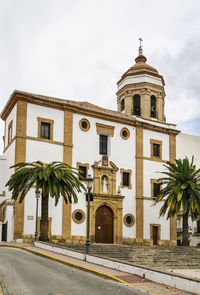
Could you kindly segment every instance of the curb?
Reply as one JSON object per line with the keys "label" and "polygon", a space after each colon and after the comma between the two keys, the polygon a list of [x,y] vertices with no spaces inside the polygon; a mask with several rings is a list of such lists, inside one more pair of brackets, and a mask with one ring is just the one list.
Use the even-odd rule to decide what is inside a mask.
{"label": "curb", "polygon": [[[141,287],[133,285],[114,276],[95,270],[76,264],[48,255],[44,254],[40,252],[35,251],[28,248],[19,246],[11,245],[0,245],[0,247],[14,248],[22,250],[29,252],[38,256],[40,256],[53,261],[67,265],[67,266],[86,271],[95,275],[118,282],[119,282],[132,288],[137,289],[151,295],[161,295],[153,292]],[[1,285],[0,287],[0,295],[3,295],[3,293],[1,293]]]}

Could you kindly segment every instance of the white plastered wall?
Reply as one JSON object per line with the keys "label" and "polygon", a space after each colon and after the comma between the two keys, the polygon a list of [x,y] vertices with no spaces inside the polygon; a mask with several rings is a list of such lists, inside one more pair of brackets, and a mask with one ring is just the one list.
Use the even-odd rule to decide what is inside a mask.
{"label": "white plastered wall", "polygon": [[161,237],[160,235],[161,240],[170,240],[170,220],[166,220],[166,216],[162,217],[159,218],[159,212],[162,205],[163,204],[157,204],[157,205],[152,207],[153,201],[149,200],[145,200],[144,203],[144,239],[150,239],[150,224],[162,225],[161,226]]}
{"label": "white plastered wall", "polygon": [[[162,204],[157,204],[156,206],[152,206],[154,200],[148,200],[144,199],[144,239],[150,239],[150,224],[156,224],[161,225],[161,240],[170,240],[170,222],[166,220],[166,217],[159,218],[159,212]],[[143,191],[144,197],[151,198],[151,179],[157,179],[163,176],[162,172],[166,169],[163,167],[164,162],[153,161],[145,159],[143,163]],[[146,130],[145,129],[143,135],[144,153],[144,157],[151,158],[151,148],[150,139],[162,141],[162,160],[169,161],[169,135],[157,132]]]}
{"label": "white plastered wall", "polygon": [[[131,169],[132,171],[131,181],[132,185],[132,189],[121,189],[121,195],[125,196],[123,203],[123,216],[128,213],[135,215],[136,210],[135,207],[135,156],[133,157],[135,154],[135,129],[127,125],[121,124],[100,119],[91,117],[83,116],[78,114],[74,114],[73,129],[73,165],[75,168],[77,162],[85,163],[89,163],[89,174],[93,175],[93,170],[91,166],[94,164],[94,161],[98,161],[102,159],[102,157],[99,153],[99,136],[96,129],[96,123],[114,126],[114,136],[109,138],[109,161],[112,161],[119,169],[117,173],[116,186],[116,192],[120,184],[121,180],[120,168],[127,169]],[[86,221],[80,224],[76,224],[73,220],[72,223],[72,235],[86,235]],[[86,203],[84,194],[79,194],[78,203],[72,205],[72,212],[77,209],[80,209],[86,212]],[[123,223],[123,237],[127,237],[134,238],[136,230],[135,231],[135,226],[127,228]],[[79,121],[85,117],[90,123],[90,129],[86,132],[82,131],[79,126]],[[126,127],[130,132],[130,136],[128,140],[123,140],[120,135],[120,131],[122,127]]]}
{"label": "white plastered wall", "polygon": [[[0,156],[0,181],[1,179],[0,184],[0,193],[1,195],[3,191],[5,191],[6,176],[7,164],[6,157],[4,156]],[[0,203],[1,201],[1,196],[0,198]]]}
{"label": "white plastered wall", "polygon": [[176,143],[176,158],[179,159],[179,158],[182,159],[186,157],[187,156],[191,161],[193,155],[194,157],[194,162],[198,169],[199,167],[200,169],[200,137],[192,135],[181,133],[175,138],[177,138]]}
{"label": "white plastered wall", "polygon": [[13,121],[12,126],[12,138],[14,138],[16,134],[16,121],[17,109],[17,105],[15,105],[8,116],[5,122],[5,135],[4,133],[5,139],[5,147],[7,146],[8,142],[8,125],[9,125],[11,121]]}
{"label": "white plastered wall", "polygon": [[61,110],[53,109],[55,108],[42,107],[38,105],[32,104],[28,104],[27,107],[27,136],[36,137],[37,139],[38,135],[38,121],[37,119],[38,117],[46,119],[54,120],[53,129],[53,139],[54,141],[63,142],[64,134],[64,112]]}
{"label": "white plastered wall", "polygon": [[[200,137],[192,135],[181,133],[177,136],[176,147],[176,151],[177,159],[183,159],[187,156],[191,162],[192,156],[194,156],[194,163],[199,170],[200,166]],[[191,218],[189,218],[189,227],[191,227],[192,233],[190,237],[191,243],[190,241],[190,246],[197,246],[198,243],[200,243],[200,236],[198,235],[194,235],[194,230],[197,226],[197,222],[195,221],[192,222]]]}
{"label": "white plastered wall", "polygon": [[[27,136],[38,138],[38,122],[37,118],[39,117],[47,119],[54,120],[53,131],[53,141],[63,142],[64,136],[64,113],[63,111],[51,108],[38,106],[39,105],[28,104],[27,111]],[[37,161],[41,161],[45,163],[49,163],[53,161],[63,161],[63,145],[55,144],[47,142],[38,141],[34,140],[26,140],[26,161],[29,162]],[[34,234],[35,230],[36,203],[34,190],[31,190],[25,200],[24,228],[24,234]],[[62,235],[62,199],[61,197],[57,206],[55,206],[55,201],[51,198],[49,198],[49,215],[52,219],[52,235]],[[40,197],[39,204],[38,216],[41,217],[41,199]],[[29,216],[33,216],[33,219],[29,219],[28,215]]]}
{"label": "white plastered wall", "polygon": [[[11,200],[11,194],[5,186],[5,185],[11,176],[14,172],[14,169],[12,168],[10,169],[11,166],[15,164],[15,141],[12,142],[12,143],[6,151],[5,150],[4,156],[3,158],[7,160],[2,160],[2,165],[0,168],[1,170],[1,168],[5,169],[1,172],[4,174],[1,185],[3,191],[4,190],[5,192],[5,197],[1,197],[0,202],[1,202],[4,200]],[[13,212],[13,208],[12,206],[8,206],[6,207],[6,211],[5,224],[7,221],[7,241],[9,242],[13,241],[14,218]],[[2,236],[0,232],[0,242],[2,237]]]}
{"label": "white plastered wall", "polygon": [[151,157],[151,148],[150,139],[152,139],[162,141],[162,160],[170,161],[169,160],[169,135],[162,133],[146,130],[144,130],[143,133],[143,149],[144,157]]}

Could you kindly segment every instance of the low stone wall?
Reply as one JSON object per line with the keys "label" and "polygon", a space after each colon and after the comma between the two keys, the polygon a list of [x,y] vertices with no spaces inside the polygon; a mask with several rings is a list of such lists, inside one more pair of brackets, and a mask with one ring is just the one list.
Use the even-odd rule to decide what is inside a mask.
{"label": "low stone wall", "polygon": [[186,277],[168,272],[156,270],[153,269],[136,266],[132,264],[119,262],[112,259],[106,259],[99,257],[88,255],[74,251],[66,249],[63,247],[58,247],[44,243],[38,242],[34,242],[34,245],[37,247],[48,250],[53,252],[62,254],[82,260],[85,260],[92,263],[106,267],[137,275],[158,283],[196,294],[200,295],[200,280],[191,278],[186,278]]}

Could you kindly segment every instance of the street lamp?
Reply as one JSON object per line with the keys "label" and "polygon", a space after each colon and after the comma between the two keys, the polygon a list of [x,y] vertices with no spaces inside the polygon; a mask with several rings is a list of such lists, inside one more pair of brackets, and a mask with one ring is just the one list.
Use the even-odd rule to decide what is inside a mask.
{"label": "street lamp", "polygon": [[87,191],[88,200],[87,221],[87,231],[86,248],[86,252],[87,256],[89,254],[90,240],[90,208],[91,192],[93,181],[93,177],[92,179],[91,175],[88,175],[88,179],[87,177],[85,180],[87,184],[87,188],[88,192]]}
{"label": "street lamp", "polygon": [[36,189],[35,193],[36,201],[36,217],[35,232],[35,241],[37,241],[38,235],[37,229],[38,217],[38,203],[40,196],[40,191],[39,190],[37,191]]}

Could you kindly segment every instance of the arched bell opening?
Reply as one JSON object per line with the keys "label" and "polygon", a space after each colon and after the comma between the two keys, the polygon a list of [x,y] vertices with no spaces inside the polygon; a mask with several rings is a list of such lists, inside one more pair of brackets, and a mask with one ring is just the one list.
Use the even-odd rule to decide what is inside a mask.
{"label": "arched bell opening", "polygon": [[140,116],[141,114],[140,99],[140,95],[136,94],[133,96],[133,115],[137,115]]}
{"label": "arched bell opening", "polygon": [[125,109],[125,102],[123,98],[121,101],[121,111],[124,111]]}
{"label": "arched bell opening", "polygon": [[151,103],[150,110],[150,116],[153,118],[157,118],[156,102],[156,98],[153,94],[150,99],[151,100],[150,103]]}

